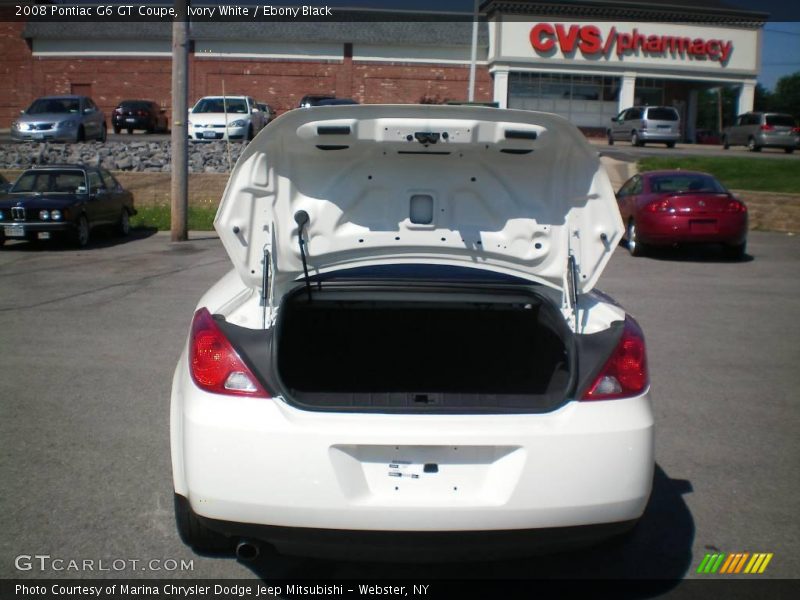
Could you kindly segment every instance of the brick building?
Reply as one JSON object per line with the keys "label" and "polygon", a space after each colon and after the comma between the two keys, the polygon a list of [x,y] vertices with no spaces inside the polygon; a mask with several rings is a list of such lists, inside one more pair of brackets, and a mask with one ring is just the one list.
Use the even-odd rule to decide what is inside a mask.
{"label": "brick building", "polygon": [[[739,90],[739,113],[751,110],[760,57],[761,29],[767,15],[726,8],[722,2],[682,0],[625,1],[567,0],[558,3],[527,0],[489,0],[482,5],[483,18],[479,28],[475,100],[496,102],[501,106],[557,112],[586,129],[600,129],[621,110],[636,103],[674,105],[682,112],[686,139],[693,139],[699,90],[729,85]],[[295,107],[303,95],[321,93],[354,98],[363,103],[437,102],[467,99],[472,23],[447,14],[353,13],[351,22],[192,22],[189,101],[205,95],[223,93],[250,95],[282,112]],[[1,74],[6,85],[0,100],[0,127],[9,127],[14,117],[38,95],[76,93],[90,95],[107,114],[123,99],[146,98],[170,107],[170,23],[61,23],[0,21]]]}

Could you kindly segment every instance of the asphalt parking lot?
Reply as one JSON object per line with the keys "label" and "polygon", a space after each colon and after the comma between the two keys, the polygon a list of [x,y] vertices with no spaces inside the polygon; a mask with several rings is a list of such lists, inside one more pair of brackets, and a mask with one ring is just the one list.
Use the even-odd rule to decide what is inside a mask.
{"label": "asphalt parking lot", "polygon": [[[800,434],[800,321],[797,317],[800,292],[800,236],[752,232],[746,262],[726,262],[714,251],[667,251],[634,260],[620,247],[599,284],[640,320],[647,338],[657,425],[657,464],[653,497],[642,522],[629,544],[539,558],[434,567],[300,561],[269,557],[247,564],[228,558],[197,556],[180,542],[174,529],[168,434],[168,408],[171,377],[199,296],[229,268],[229,260],[214,235],[198,234],[190,243],[170,245],[168,235],[137,232],[125,242],[100,237],[86,250],[13,242],[0,249],[0,481],[0,578],[109,577],[271,578],[285,575],[315,577],[584,577],[692,579],[706,551],[775,553],[763,579],[800,577]],[[194,560],[191,569],[166,572],[137,565],[104,572],[58,571],[48,568],[17,569],[16,556],[40,554],[67,560]]]}

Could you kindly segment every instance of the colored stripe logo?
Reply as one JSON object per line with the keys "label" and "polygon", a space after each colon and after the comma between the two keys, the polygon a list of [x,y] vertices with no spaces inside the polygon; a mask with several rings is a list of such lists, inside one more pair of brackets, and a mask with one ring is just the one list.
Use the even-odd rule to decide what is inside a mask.
{"label": "colored stripe logo", "polygon": [[763,574],[769,563],[773,557],[773,553],[743,553],[706,553],[696,572],[700,574]]}

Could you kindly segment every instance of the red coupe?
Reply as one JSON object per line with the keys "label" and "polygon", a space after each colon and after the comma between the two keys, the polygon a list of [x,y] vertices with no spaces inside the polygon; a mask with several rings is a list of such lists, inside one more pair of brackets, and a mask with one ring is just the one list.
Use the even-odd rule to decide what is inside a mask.
{"label": "red coupe", "polygon": [[706,173],[676,170],[672,171],[654,171],[637,174],[628,180],[616,194],[621,215],[626,226],[627,247],[632,256],[641,256],[649,246],[697,243],[713,243],[722,244],[726,255],[737,260],[745,255],[748,224],[747,207],[711,175]]}

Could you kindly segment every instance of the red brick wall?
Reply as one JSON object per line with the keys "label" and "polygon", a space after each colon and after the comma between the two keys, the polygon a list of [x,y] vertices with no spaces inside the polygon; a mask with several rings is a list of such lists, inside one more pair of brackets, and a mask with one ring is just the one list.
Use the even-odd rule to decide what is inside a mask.
{"label": "red brick wall", "polygon": [[[269,104],[280,113],[298,106],[300,99],[307,94],[332,94],[338,97],[352,97],[362,103],[419,103],[423,97],[441,100],[467,100],[469,68],[461,66],[438,66],[411,64],[362,63],[345,58],[344,62],[332,61],[317,62],[304,61],[207,59],[194,57],[191,62],[191,84],[190,97],[192,102],[204,95],[221,94],[224,79],[226,93],[250,95]],[[491,101],[493,92],[492,81],[487,68],[478,68],[476,79],[476,101]]]}
{"label": "red brick wall", "polygon": [[[422,101],[466,100],[469,72],[468,67],[415,64],[359,62],[347,57],[342,61],[313,61],[251,60],[207,58],[189,55],[189,104],[205,95],[220,94],[224,80],[226,94],[251,95],[258,101],[268,103],[280,113],[296,107],[305,94],[331,94],[341,97],[352,97],[362,103],[416,103]],[[108,116],[121,100],[132,98],[151,99],[165,107],[170,108],[171,63],[169,58],[33,58],[25,40],[21,38],[23,23],[0,23],[0,73],[7,84],[0,98],[0,127],[9,127],[11,120],[38,95],[70,93],[73,85],[90,85],[92,98]],[[478,67],[475,100],[489,102],[492,98],[492,81],[486,67]]]}
{"label": "red brick wall", "polygon": [[[20,22],[0,21],[0,81],[2,81],[2,93],[0,93],[0,128],[7,128],[22,109],[26,108],[33,96],[32,83],[33,62],[30,50],[22,35],[24,24]],[[4,15],[9,9],[0,9],[0,20]]]}

